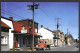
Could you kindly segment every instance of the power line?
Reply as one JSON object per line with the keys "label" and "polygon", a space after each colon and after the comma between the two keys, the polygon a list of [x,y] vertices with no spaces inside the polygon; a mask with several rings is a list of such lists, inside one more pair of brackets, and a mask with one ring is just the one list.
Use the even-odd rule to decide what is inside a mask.
{"label": "power line", "polygon": [[46,15],[53,21],[53,19],[41,8],[39,9]]}
{"label": "power line", "polygon": [[2,10],[6,12],[14,15],[19,17],[24,18],[24,17],[17,15],[8,11],[5,11],[3,8]]}
{"label": "power line", "polygon": [[[46,10],[47,14],[48,12],[48,10],[46,8],[42,7],[42,8]],[[54,16],[50,15],[53,17],[56,17]]]}
{"label": "power line", "polygon": [[[15,4],[11,3],[11,5],[15,6],[15,7],[23,10],[23,8]],[[14,9],[10,9],[16,11],[16,9],[12,8]],[[27,12],[31,14],[31,13],[27,11]],[[24,6],[23,4],[22,6]],[[24,11],[26,11],[25,9]]]}
{"label": "power line", "polygon": [[[11,16],[21,19],[21,18],[15,16],[7,13],[6,14],[10,16]],[[5,12],[0,12],[4,14],[5,14]]]}

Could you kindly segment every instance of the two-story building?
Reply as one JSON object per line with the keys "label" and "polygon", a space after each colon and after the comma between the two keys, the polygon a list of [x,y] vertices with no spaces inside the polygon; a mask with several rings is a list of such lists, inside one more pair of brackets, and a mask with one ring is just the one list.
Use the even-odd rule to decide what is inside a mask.
{"label": "two-story building", "polygon": [[[1,20],[1,51],[9,51],[9,31],[10,27],[3,22]],[[7,49],[6,50],[6,48],[7,48]]]}
{"label": "two-story building", "polygon": [[54,34],[51,30],[47,29],[49,28],[44,28],[41,24],[41,27],[38,31],[42,37],[39,39],[44,40],[48,40],[48,43],[52,46],[54,46],[54,41],[53,43],[54,38],[53,40]]}
{"label": "two-story building", "polygon": [[73,38],[71,34],[68,34],[67,39],[68,45],[73,45]]}
{"label": "two-story building", "polygon": [[62,31],[60,34],[60,46],[65,46],[65,37]]}
{"label": "two-story building", "polygon": [[54,38],[53,36],[54,41],[54,45],[56,48],[57,45],[60,46],[60,32],[61,34],[60,30],[55,30],[53,31],[55,34]]}
{"label": "two-story building", "polygon": [[13,23],[12,20],[9,19],[1,16],[1,38],[2,36],[1,41],[1,51],[8,51],[13,48],[13,47],[14,43],[13,45],[14,39],[14,33],[11,31],[14,31]]}
{"label": "two-story building", "polygon": [[[23,24],[28,27],[32,27],[29,29],[29,32],[31,36],[29,39],[31,42],[32,44],[32,40],[33,28],[33,20],[31,19],[26,19],[22,20],[16,21]],[[38,23],[34,21],[34,45],[35,47],[38,43],[38,41],[41,36],[39,35],[38,34]]]}

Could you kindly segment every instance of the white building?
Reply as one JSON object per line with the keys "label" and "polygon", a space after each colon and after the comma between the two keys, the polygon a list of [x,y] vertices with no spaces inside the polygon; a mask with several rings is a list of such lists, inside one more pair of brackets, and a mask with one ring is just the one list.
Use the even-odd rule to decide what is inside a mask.
{"label": "white building", "polygon": [[[14,33],[11,32],[14,31],[13,24],[12,20],[8,19],[4,17],[1,17],[1,21],[2,21],[7,25],[10,27],[8,37],[6,40],[6,41],[10,41],[5,45],[9,45],[9,47],[7,48],[3,47],[5,48],[1,48],[1,51],[4,51],[4,49],[13,49],[14,36]],[[7,34],[4,35],[7,36]],[[2,33],[1,36],[3,35]]]}
{"label": "white building", "polygon": [[39,32],[42,37],[39,39],[49,39],[49,43],[53,45],[50,46],[54,46],[53,37],[54,37],[54,33],[50,30],[46,28],[42,27],[38,30],[38,34]]}

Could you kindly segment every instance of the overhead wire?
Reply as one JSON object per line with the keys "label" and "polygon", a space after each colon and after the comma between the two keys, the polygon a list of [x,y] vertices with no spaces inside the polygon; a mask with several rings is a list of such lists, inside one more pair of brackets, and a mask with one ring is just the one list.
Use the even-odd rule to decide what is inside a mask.
{"label": "overhead wire", "polygon": [[[43,13],[45,13],[53,22],[53,19],[41,8],[40,8]],[[21,8],[20,6],[19,8]],[[20,15],[19,17],[21,17]],[[13,14],[13,13],[12,12],[12,14]]]}
{"label": "overhead wire", "polygon": [[[21,7],[18,5],[12,3],[10,4],[16,7],[16,8],[21,9],[24,11],[26,11],[31,14],[31,13],[26,10],[25,10]],[[16,9],[12,8],[14,9],[10,9],[16,11]],[[24,6],[23,4],[22,6]]]}
{"label": "overhead wire", "polygon": [[[9,13],[9,15],[7,12],[6,14],[10,16],[16,17],[18,19],[22,19],[20,18],[15,16]],[[5,12],[0,12],[4,14],[5,14]],[[4,17],[4,16],[3,15],[3,17]],[[6,17],[6,16],[5,15],[5,17]]]}
{"label": "overhead wire", "polygon": [[40,9],[47,17],[48,15],[48,19],[49,17],[53,22],[53,20],[41,7]]}
{"label": "overhead wire", "polygon": [[9,11],[5,11],[6,10],[2,9],[3,11],[13,14],[19,17],[24,18],[24,17],[17,15]]}

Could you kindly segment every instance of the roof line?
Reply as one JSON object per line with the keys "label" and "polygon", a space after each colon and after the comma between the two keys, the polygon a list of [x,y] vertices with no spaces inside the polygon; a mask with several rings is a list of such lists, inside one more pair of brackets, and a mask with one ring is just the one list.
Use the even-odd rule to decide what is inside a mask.
{"label": "roof line", "polygon": [[2,16],[0,17],[11,21],[13,21],[5,17]]}
{"label": "roof line", "polygon": [[[32,21],[34,20],[32,19],[27,18],[29,19],[18,20],[18,22],[21,21],[29,20]],[[40,24],[38,22],[34,21],[35,23]]]}

